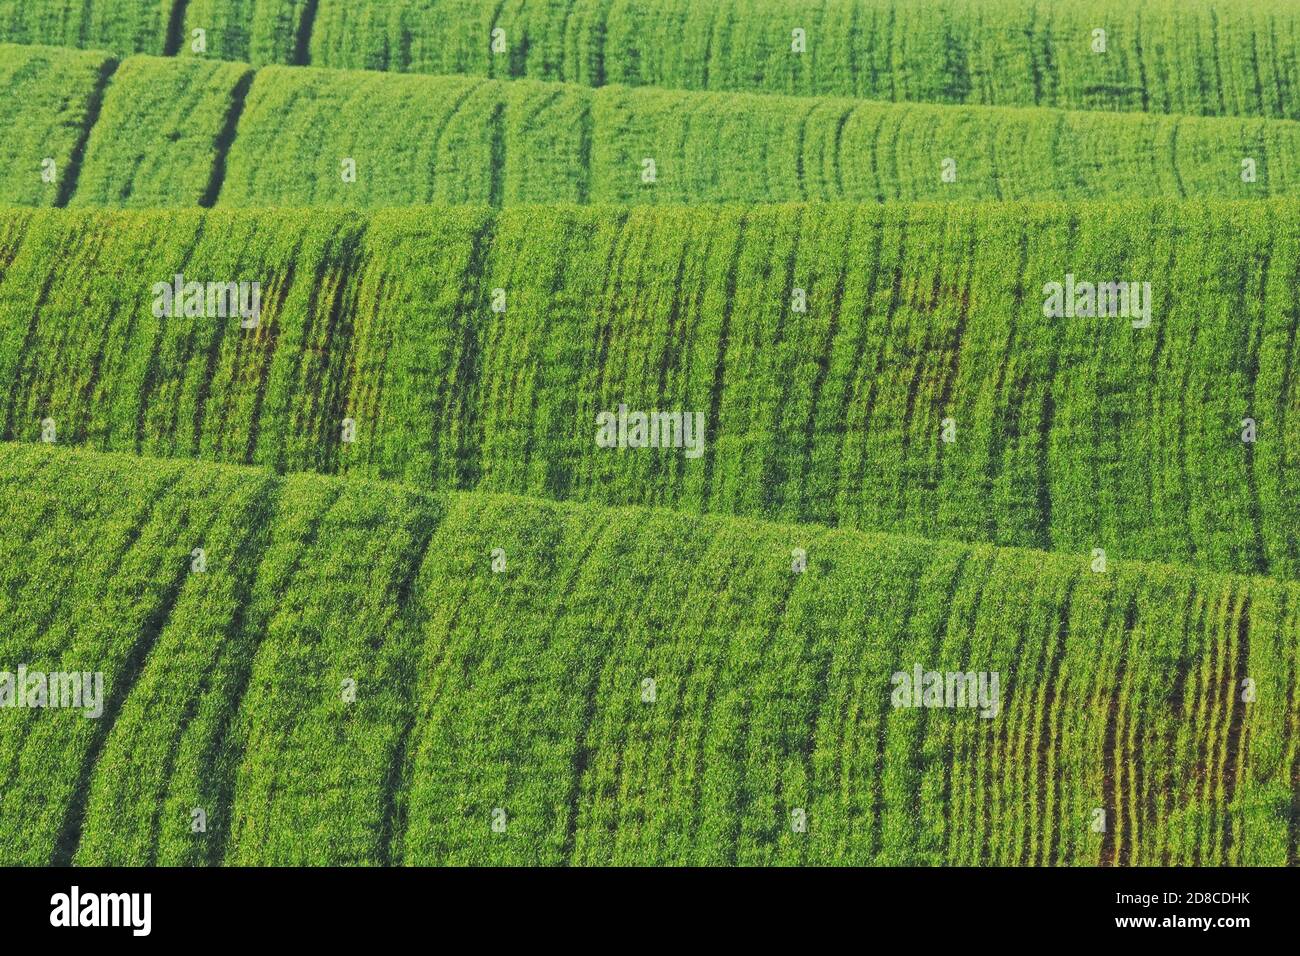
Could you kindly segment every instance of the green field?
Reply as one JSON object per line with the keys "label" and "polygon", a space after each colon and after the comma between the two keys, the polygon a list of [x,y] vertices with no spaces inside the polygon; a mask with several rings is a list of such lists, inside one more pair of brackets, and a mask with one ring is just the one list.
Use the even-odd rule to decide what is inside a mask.
{"label": "green field", "polygon": [[[1241,573],[1300,574],[1300,415],[1294,279],[1300,269],[1299,205],[1286,203],[847,206],[478,209],[433,207],[381,212],[13,212],[0,216],[0,426],[3,439],[39,440],[43,419],[54,419],[60,443],[399,480],[420,487],[475,489],[831,524],[1087,554],[1101,547],[1114,559],[1168,560]],[[620,453],[596,446],[596,414],[623,404],[633,410],[699,412],[705,427],[701,452]],[[239,318],[155,318],[152,286],[181,274],[200,283],[217,277],[262,283],[260,328],[242,329]],[[1043,287],[1070,272],[1082,279],[1151,281],[1150,326],[1134,329],[1135,318],[1045,318]],[[1242,442],[1243,419],[1257,421],[1256,442]],[[806,313],[794,311],[793,288],[806,290]],[[355,442],[343,441],[343,419],[355,422]],[[944,419],[953,419],[955,442],[943,442]],[[502,289],[504,312],[492,311],[494,289]]]}
{"label": "green field", "polygon": [[97,122],[90,131],[78,184],[67,205],[143,207],[211,205],[223,177],[221,159],[233,133],[234,107],[241,100],[252,78],[251,70],[240,64],[135,56],[122,61],[107,88]]}
{"label": "green field", "polygon": [[43,44],[57,46],[106,49],[121,54],[140,52],[159,54],[166,53],[168,29],[175,0],[0,0],[0,40],[6,43]]}
{"label": "green field", "polygon": [[[1076,0],[1066,4],[1021,0],[961,0],[939,4],[922,0],[742,0],[633,2],[617,0],[197,0],[175,4],[158,0],[3,0],[0,4],[0,41],[101,47],[119,53],[194,54],[195,29],[205,30],[202,56],[252,62],[556,80],[591,86],[615,84],[894,100],[1300,119],[1300,10],[1288,0]],[[1093,49],[1098,28],[1106,31],[1104,53]],[[804,30],[803,52],[795,52],[794,29]]]}
{"label": "green field", "polygon": [[187,0],[183,10],[183,28],[177,53],[193,56],[194,30],[205,30],[206,51],[202,56],[244,61],[256,64],[301,64],[307,62],[307,48],[314,14],[320,0]]}
{"label": "green field", "polygon": [[[662,0],[652,3],[618,0],[404,0],[392,3],[320,0],[311,28],[310,62],[316,65],[554,79],[598,86],[610,83],[694,89],[743,90],[890,100],[1300,118],[1300,9],[1287,0],[1077,0],[1053,3],[1030,0],[808,0],[714,0]],[[1107,29],[1105,54],[1092,52],[1093,30]],[[491,30],[504,30],[505,53],[491,52]],[[794,28],[805,30],[806,52],[792,52]]]}
{"label": "green field", "polygon": [[95,117],[106,81],[117,63],[101,53],[60,50],[43,47],[4,46],[0,48],[0,190],[0,203],[45,206],[65,204],[75,184],[88,129]]}
{"label": "green field", "polygon": [[[593,91],[569,85],[273,67],[258,71],[239,121],[219,202],[231,205],[401,205],[424,202],[593,202],[626,203],[1048,199],[1170,195],[1252,197],[1300,193],[1300,122],[1126,115],[1023,109],[868,103],[842,99],[699,93],[615,87]],[[356,182],[344,181],[340,164],[345,156],[356,161]],[[1242,158],[1254,158],[1257,178],[1242,182]],[[944,181],[943,163],[953,160],[953,181]],[[647,160],[654,161],[654,182],[646,182]]]}
{"label": "green field", "polygon": [[[431,202],[491,204],[578,202],[631,204],[803,201],[1013,200],[1171,196],[1250,198],[1300,194],[1300,122],[866,102],[846,99],[699,93],[611,86],[597,90],[549,83],[275,67],[254,71],[245,65],[184,58],[127,57],[106,82],[99,108],[95,71],[108,62],[95,54],[0,46],[0,88],[30,105],[0,117],[12,179],[0,199],[19,204],[92,206],[389,206]],[[58,163],[65,186],[43,184],[38,174],[47,153]],[[70,160],[85,140],[85,163]],[[1254,164],[1251,182],[1242,177],[1246,159]],[[58,100],[42,99],[43,90],[58,90]]]}
{"label": "green field", "polygon": [[[0,0],[0,866],[463,865],[1300,866],[1300,0]],[[103,680],[92,701],[64,701],[72,674]]]}
{"label": "green field", "polygon": [[[103,670],[103,717],[87,721],[77,710],[0,709],[0,747],[11,777],[0,793],[0,863],[13,864],[687,863],[936,864],[1282,864],[1297,858],[1287,825],[1295,751],[1297,585],[1119,561],[1103,575],[1074,557],[649,510],[612,509],[482,494],[427,495],[392,485],[7,444],[1,448],[0,647],[35,671]],[[998,716],[892,707],[893,673],[924,669],[999,672]],[[1248,673],[1257,697],[1244,704],[1235,689]],[[792,572],[791,549],[807,549],[807,571]],[[205,810],[207,832],[191,832],[194,809]],[[1109,815],[1104,834],[1089,826],[1098,807]],[[193,572],[193,549],[205,550],[206,570]],[[504,551],[504,570],[492,571],[493,549]]]}

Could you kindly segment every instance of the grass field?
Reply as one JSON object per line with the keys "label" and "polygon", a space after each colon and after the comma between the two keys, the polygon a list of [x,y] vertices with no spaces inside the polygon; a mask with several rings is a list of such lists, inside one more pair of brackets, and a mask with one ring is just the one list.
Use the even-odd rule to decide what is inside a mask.
{"label": "grass field", "polygon": [[[0,3],[0,41],[101,47],[119,53],[195,54],[196,30],[203,30],[201,56],[253,62],[557,80],[593,86],[612,84],[915,101],[1300,119],[1300,11],[1287,0],[1078,0],[1066,4],[1016,0],[962,0],[940,4],[913,0],[721,0],[705,4],[684,0],[639,3],[617,0],[199,0],[175,3],[158,0],[5,0]],[[1096,30],[1106,31],[1100,48]]]}
{"label": "grass field", "polygon": [[0,42],[105,49],[120,54],[142,52],[162,55],[166,51],[168,28],[174,3],[170,0],[0,0]]}
{"label": "grass field", "polygon": [[[1297,585],[1128,562],[1100,575],[1068,556],[746,521],[475,494],[428,495],[390,485],[7,444],[0,449],[0,500],[8,533],[0,539],[0,641],[37,671],[105,670],[104,716],[95,722],[72,710],[0,710],[2,762],[18,772],[0,794],[0,855],[5,863],[641,863],[855,863],[1278,864],[1297,859],[1287,821],[1294,753]],[[1001,673],[997,716],[890,707],[895,673],[917,665]],[[791,548],[807,549],[807,571],[792,572]],[[1258,691],[1248,704],[1235,691],[1247,673]],[[1089,827],[1097,807],[1109,814],[1104,835]],[[190,831],[194,808],[206,811],[207,832]],[[192,571],[193,548],[206,550],[206,571]],[[493,548],[504,551],[505,569],[492,571]],[[805,833],[792,826],[793,810],[804,810]]]}
{"label": "grass field", "polygon": [[[1065,4],[1026,0],[962,0],[940,3],[911,0],[829,0],[795,3],[784,0],[665,0],[651,4],[614,0],[405,0],[394,3],[321,0],[311,25],[310,62],[316,65],[554,79],[599,86],[609,83],[694,89],[743,90],[890,100],[1300,118],[1300,63],[1296,56],[1300,10],[1285,0],[1076,0]],[[1105,53],[1094,52],[1095,29],[1106,29]],[[491,51],[492,30],[502,29],[503,53]],[[804,31],[805,52],[794,53],[796,27]]]}
{"label": "grass field", "polygon": [[1264,0],[0,0],[0,866],[515,865],[1300,866],[1300,3]]}
{"label": "grass field", "polygon": [[100,53],[5,45],[0,48],[0,150],[0,203],[44,206],[65,205],[75,183],[88,128],[94,119],[106,80],[116,66],[115,61]]}
{"label": "grass field", "polygon": [[[1252,197],[1300,193],[1300,122],[1123,115],[1042,110],[871,103],[842,99],[699,93],[617,87],[593,91],[564,85],[273,67],[259,70],[238,123],[219,203],[244,206],[325,204],[371,206],[434,202],[508,203],[586,201],[610,203],[1051,199],[1170,195]],[[1248,156],[1257,163],[1254,182],[1242,182],[1240,162]],[[344,156],[356,161],[356,180],[346,182],[339,167]],[[944,179],[944,160],[952,160],[952,177]]]}
{"label": "grass field", "polygon": [[219,161],[226,147],[235,105],[240,102],[252,78],[250,69],[239,64],[136,56],[122,60],[106,90],[98,119],[90,131],[76,191],[68,205],[142,207],[211,205],[221,184],[222,168]]}
{"label": "grass field", "polygon": [[[501,205],[564,202],[629,203],[1072,199],[1139,196],[1252,198],[1300,194],[1300,122],[866,102],[847,99],[699,93],[611,86],[597,90],[563,84],[277,67],[254,71],[245,65],[187,58],[128,57],[119,65],[91,54],[10,45],[0,47],[0,88],[37,104],[1,116],[13,178],[7,199],[15,203],[106,206],[327,205],[374,207],[434,202]],[[64,185],[43,184],[39,174],[45,155],[54,155]],[[28,87],[60,91],[48,105]],[[1253,162],[1253,177],[1242,177],[1246,160]],[[113,76],[97,84],[100,66]]]}
{"label": "grass field", "polygon": [[[1294,454],[1300,426],[1294,278],[1300,269],[1296,202],[1087,205],[679,207],[622,211],[599,207],[395,210],[362,217],[347,212],[11,213],[0,217],[6,259],[0,284],[0,436],[35,441],[53,418],[60,443],[392,479],[423,487],[478,489],[814,522],[1084,553],[1103,547],[1113,558],[1167,560],[1244,573],[1300,574],[1300,466]],[[705,427],[701,454],[612,452],[595,444],[597,414],[623,404],[633,410],[698,412]],[[262,283],[260,328],[242,329],[239,318],[155,318],[152,286],[180,274],[200,282],[219,276]],[[1152,283],[1149,327],[1127,318],[1045,318],[1043,287],[1072,273],[1098,281],[1146,279]],[[1256,442],[1243,443],[1243,419],[1256,420]],[[794,311],[793,289],[805,289],[806,312]],[[343,419],[355,423],[355,442],[343,440]],[[504,312],[492,311],[494,289],[502,289]]]}

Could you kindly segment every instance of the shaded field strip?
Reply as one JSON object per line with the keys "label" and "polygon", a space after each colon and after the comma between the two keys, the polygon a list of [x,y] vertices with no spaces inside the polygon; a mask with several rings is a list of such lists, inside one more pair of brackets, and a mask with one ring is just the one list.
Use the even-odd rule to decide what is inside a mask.
{"label": "shaded field strip", "polygon": [[231,93],[231,102],[222,128],[215,141],[215,156],[211,176],[202,196],[199,201],[199,206],[207,208],[216,205],[225,178],[227,158],[237,133],[238,122],[243,113],[248,93],[257,72],[251,68],[241,76]]}
{"label": "shaded field strip", "polygon": [[[575,851],[583,788],[594,747],[590,739],[597,706],[597,693],[602,677],[602,668],[594,665],[589,671],[587,683],[583,689],[584,704],[578,734],[574,744],[569,774],[571,782],[565,806],[566,817],[560,858],[572,862]],[[585,562],[606,540],[609,526],[602,524],[593,527],[589,538],[573,564],[562,591],[565,595],[572,594],[582,574]]]}
{"label": "shaded field strip", "polygon": [[[1181,754],[1178,744],[1179,730],[1185,720],[1185,699],[1187,682],[1192,663],[1187,652],[1197,608],[1197,590],[1194,584],[1188,591],[1182,612],[1183,624],[1179,664],[1173,679],[1168,701],[1168,734],[1163,743],[1171,758],[1170,767],[1176,770]],[[1163,806],[1157,805],[1157,795],[1153,790],[1148,811],[1149,818],[1167,827],[1175,808],[1176,788],[1172,776],[1166,774],[1166,786],[1163,792]],[[1166,866],[1174,865],[1170,847],[1165,847],[1157,865]]]}
{"label": "shaded field strip", "polygon": [[305,0],[295,35],[293,58],[293,65],[306,65],[310,63],[310,50],[312,35],[318,10],[319,0]]}
{"label": "shaded field strip", "polygon": [[76,190],[88,140],[99,121],[104,96],[110,81],[119,66],[120,60],[111,58],[106,61],[101,69],[94,89],[88,102],[86,117],[70,156],[54,202],[55,207],[66,207]]}
{"label": "shaded field strip", "polygon": [[[706,420],[706,426],[716,431],[720,418],[728,352],[731,342],[731,330],[737,286],[737,277],[744,246],[744,238],[747,220],[743,215],[736,224],[734,245],[730,254],[726,274],[724,300],[717,346],[717,354],[709,394],[709,409]],[[705,462],[702,483],[702,498],[706,510],[714,498],[715,456],[715,443],[710,442],[706,448],[704,458]]]}
{"label": "shaded field strip", "polygon": [[[225,710],[226,717],[214,739],[216,746],[223,748],[222,754],[213,754],[208,766],[216,765],[219,771],[214,782],[209,778],[213,806],[225,812],[219,815],[226,821],[231,820],[235,799],[237,771],[243,758],[245,741],[241,736],[233,740],[235,748],[226,753],[224,749],[234,736],[233,729],[240,716],[251,682],[255,660],[262,641],[266,636],[266,625],[272,609],[262,607],[257,619],[247,620],[248,650],[236,670],[230,707]],[[343,491],[341,484],[323,502],[310,521],[292,562],[281,577],[281,584],[291,580],[298,570],[304,556],[310,553],[318,539],[320,527]],[[218,865],[224,861],[232,829],[228,822],[216,829],[216,838],[212,841],[208,863]],[[282,494],[283,486],[278,485],[276,495]],[[266,553],[264,549],[259,565],[265,561]]]}
{"label": "shaded field strip", "polygon": [[[403,806],[404,784],[409,783],[404,770],[407,764],[410,737],[418,719],[419,696],[417,690],[409,690],[404,699],[406,714],[393,744],[385,779],[385,802],[376,847],[378,864],[385,866],[393,865],[395,834],[404,829]],[[394,602],[398,609],[397,620],[401,622],[401,628],[417,636],[415,646],[417,655],[422,644],[417,638],[423,633],[427,607],[422,601],[413,600],[418,594],[419,580],[433,538],[437,533],[440,521],[431,521],[417,542],[394,597]],[[417,688],[416,661],[408,659],[400,683],[406,688]]]}
{"label": "shaded field strip", "polygon": [[[50,861],[53,866],[66,866],[71,864],[79,844],[93,777],[98,767],[99,756],[111,733],[116,720],[163,629],[169,620],[190,571],[189,566],[181,561],[172,579],[164,590],[158,605],[149,616],[123,663],[114,691],[103,704],[103,712],[96,724],[93,738],[81,761],[77,784],[60,826]],[[166,500],[184,478],[184,472],[179,470],[169,488],[161,491],[153,507],[134,528],[134,533],[119,557],[119,566],[126,560],[146,527],[158,512],[157,504]],[[209,513],[205,526],[215,519],[215,513]]]}
{"label": "shaded field strip", "polygon": [[[1125,675],[1127,668],[1127,661],[1121,646],[1111,692],[1106,696],[1105,731],[1103,745],[1101,805],[1105,815],[1099,862],[1103,866],[1114,866],[1127,861],[1130,837],[1121,812],[1120,800],[1128,801],[1123,789],[1123,765],[1120,753],[1120,725],[1124,710]],[[1131,597],[1126,608],[1122,634],[1126,636],[1132,633],[1135,620],[1136,598]]]}
{"label": "shaded field strip", "polygon": [[163,56],[177,56],[184,41],[185,31],[185,16],[189,6],[190,0],[173,0],[166,28],[166,35],[163,50]]}
{"label": "shaded field strip", "polygon": [[1039,714],[1037,752],[1039,774],[1038,799],[1041,820],[1046,820],[1051,828],[1051,840],[1041,833],[1040,854],[1036,860],[1026,854],[1025,865],[1051,866],[1058,862],[1060,829],[1057,819],[1061,800],[1061,783],[1059,774],[1054,772],[1057,766],[1056,758],[1060,752],[1060,726],[1055,701],[1062,682],[1062,666],[1068,645],[1070,613],[1080,571],[1068,578],[1049,655],[1050,661],[1042,695],[1042,706]]}
{"label": "shaded field strip", "polygon": [[[135,452],[140,455],[143,451],[146,424],[151,399],[161,373],[159,357],[165,327],[160,323],[152,344],[149,349],[146,367],[141,381],[135,426]],[[186,243],[185,250],[180,259],[182,272],[189,263],[203,236],[206,224],[201,220],[195,231]],[[101,346],[96,371],[96,379],[106,351]],[[94,393],[88,389],[86,399]]]}
{"label": "shaded field strip", "polygon": [[[171,738],[164,764],[162,779],[170,784],[175,774],[176,763],[185,732],[195,717],[202,702],[212,691],[211,680],[231,645],[237,645],[244,631],[259,568],[267,547],[270,518],[280,506],[280,488],[274,486],[261,500],[261,506],[250,515],[235,551],[240,557],[240,569],[235,590],[234,610],[221,647],[199,681],[195,694],[187,703]],[[156,807],[150,831],[154,836],[148,866],[160,865],[157,857],[165,799],[160,799]],[[229,807],[217,804],[218,812]],[[231,714],[237,711],[237,706],[227,709]]]}
{"label": "shaded field strip", "polygon": [[1224,736],[1223,787],[1224,820],[1223,835],[1223,857],[1226,862],[1236,862],[1234,857],[1239,834],[1234,832],[1233,821],[1234,814],[1233,801],[1244,774],[1245,762],[1242,755],[1248,753],[1250,733],[1246,718],[1246,703],[1243,682],[1247,677],[1250,657],[1250,624],[1251,600],[1248,592],[1243,592],[1235,630],[1235,656],[1230,663],[1231,669],[1229,691],[1230,695],[1228,725]]}
{"label": "shaded field strip", "polygon": [[[1200,667],[1200,691],[1197,698],[1198,723],[1207,729],[1196,740],[1194,748],[1196,755],[1194,783],[1198,804],[1209,807],[1213,800],[1216,777],[1214,766],[1214,743],[1210,735],[1217,721],[1219,709],[1216,705],[1216,687],[1222,681],[1221,668],[1224,651],[1222,637],[1229,615],[1223,607],[1206,602],[1206,630],[1202,637],[1206,649]],[[1209,861],[1209,849],[1213,835],[1206,820],[1198,819],[1196,823],[1194,851],[1196,865],[1206,865]],[[1222,601],[1226,604],[1231,598],[1224,597]]]}

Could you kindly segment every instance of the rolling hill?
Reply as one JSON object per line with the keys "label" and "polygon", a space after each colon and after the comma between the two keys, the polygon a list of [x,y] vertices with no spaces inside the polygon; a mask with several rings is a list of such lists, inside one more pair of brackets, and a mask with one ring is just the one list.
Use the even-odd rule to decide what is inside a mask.
{"label": "rolling hill", "polygon": [[727,865],[1300,866],[1300,10],[1292,0],[1073,0],[0,0],[0,865]]}
{"label": "rolling hill", "polygon": [[[0,198],[18,204],[125,207],[306,206],[384,207],[425,203],[513,204],[572,202],[631,204],[805,201],[1027,200],[1178,197],[1260,198],[1300,194],[1300,122],[902,103],[747,94],[705,93],[611,86],[595,90],[564,84],[267,66],[135,55],[119,62],[98,54],[9,45],[0,47],[0,89],[25,106],[0,117],[0,131],[10,144],[0,160],[11,172]],[[58,182],[44,183],[41,173],[48,156],[57,163]],[[58,94],[46,99],[28,89],[35,85]]]}
{"label": "rolling hill", "polygon": [[[100,720],[73,709],[1,708],[0,858],[7,864],[745,863],[862,864],[1279,864],[1296,860],[1295,831],[1288,831],[1295,753],[1296,585],[1119,561],[1103,574],[1068,556],[640,509],[612,509],[482,494],[430,495],[387,484],[8,444],[1,447],[0,649],[38,674],[98,670],[104,675]],[[983,704],[946,711],[895,705],[900,678],[917,668],[987,674]],[[793,548],[807,550],[806,571],[792,566]]]}
{"label": "rolling hill", "polygon": [[556,80],[592,86],[615,84],[701,90],[766,92],[888,100],[1300,119],[1300,11],[1287,0],[1084,0],[1063,4],[1018,0],[959,0],[940,4],[909,0],[743,0],[631,2],[627,0],[73,0],[3,0],[0,4],[0,41],[104,48],[116,53],[180,54],[275,64]]}
{"label": "rolling hill", "polygon": [[[400,480],[424,488],[477,489],[839,525],[1135,559],[1176,561],[1223,570],[1293,577],[1300,572],[1300,481],[1295,278],[1300,268],[1295,202],[1257,203],[695,207],[612,209],[604,207],[416,208],[360,216],[349,211],[17,212],[0,215],[0,437],[35,442],[50,419],[62,444]],[[683,413],[700,422],[698,455],[613,453],[597,445],[598,414],[629,411]],[[155,284],[174,287],[182,280],[260,282],[258,322],[206,312],[206,296],[190,297],[200,315],[155,316]],[[1146,315],[1046,316],[1046,287],[1079,282],[1135,282]]]}

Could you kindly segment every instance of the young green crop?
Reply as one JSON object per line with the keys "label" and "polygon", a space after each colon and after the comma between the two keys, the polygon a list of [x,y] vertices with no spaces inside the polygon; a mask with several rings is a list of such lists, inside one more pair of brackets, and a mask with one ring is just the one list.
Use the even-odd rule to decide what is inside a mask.
{"label": "young green crop", "polygon": [[302,0],[0,0],[0,42],[101,48],[120,55],[137,53],[190,56],[265,64],[306,62],[298,56],[301,45],[304,58],[311,23],[303,14],[316,5]]}
{"label": "young green crop", "polygon": [[[61,442],[117,450],[398,479],[421,487],[472,488],[829,524],[1147,560],[1290,577],[1300,573],[1300,474],[1291,455],[1300,427],[1292,278],[1300,265],[1295,202],[1159,204],[675,207],[616,210],[603,207],[417,208],[360,216],[346,211],[28,212],[1,215],[13,249],[0,289],[0,436],[34,442],[50,418]],[[153,285],[184,280],[261,282],[259,327],[242,329],[238,317],[155,318]],[[699,413],[704,433],[695,458],[685,448],[620,450],[597,445],[597,414],[629,410]],[[1080,282],[1150,282],[1149,316],[1045,317],[1046,288],[1074,274]]]}
{"label": "young green crop", "polygon": [[[85,810],[88,778],[125,697],[192,572],[192,552],[229,509],[239,508],[239,474],[228,468],[188,469],[180,462],[158,462],[146,468],[121,469],[111,464],[92,475],[59,474],[59,468],[46,468],[25,493],[32,511],[45,510],[48,522],[26,537],[32,552],[5,565],[5,588],[23,609],[8,622],[0,649],[7,671],[98,673],[103,684],[98,716],[88,720],[82,708],[0,709],[5,726],[0,754],[6,781],[0,804],[6,862],[33,865],[67,862],[76,846]],[[79,490],[91,481],[116,501],[110,506]]]}
{"label": "young green crop", "polygon": [[137,56],[125,59],[110,80],[97,121],[90,134],[76,189],[68,205],[76,206],[158,207],[205,204],[210,206],[223,171],[218,164],[232,129],[227,127],[252,78],[250,69],[240,64]]}
{"label": "young green crop", "polygon": [[[1116,198],[1166,196],[1255,198],[1300,193],[1300,123],[1275,120],[1065,112],[1057,110],[877,103],[845,99],[684,92],[611,86],[597,90],[563,84],[277,67],[258,69],[186,58],[129,57],[109,82],[100,112],[88,54],[32,53],[35,48],[0,47],[24,107],[1,126],[10,145],[14,202],[109,206],[276,205],[391,206],[433,202],[502,205],[547,202],[632,203]],[[81,61],[82,105],[69,117],[62,75]],[[30,96],[39,103],[59,91],[48,122],[70,127],[54,134],[31,121]],[[60,184],[42,189],[39,155],[53,150]],[[73,159],[87,115],[94,123],[80,177]],[[60,74],[31,78],[31,57],[60,64]]]}
{"label": "young green crop", "polygon": [[119,54],[143,53],[162,54],[166,51],[168,27],[174,4],[173,0],[0,0],[0,42],[103,49]]}
{"label": "young green crop", "polygon": [[1170,195],[1249,197],[1291,194],[1300,189],[1300,122],[1104,114],[1023,109],[868,103],[844,99],[680,92],[612,86],[594,91],[567,85],[271,67],[258,71],[239,122],[219,200],[222,204],[382,206],[428,202],[524,203],[582,201],[615,203],[754,202],[807,200],[1038,199]]}
{"label": "young green crop", "polygon": [[0,203],[45,206],[64,203],[77,180],[77,172],[90,124],[95,121],[102,89],[117,63],[102,53],[71,51],[38,46],[28,47],[0,43]]}
{"label": "young green crop", "polygon": [[183,7],[183,26],[178,51],[181,55],[194,54],[195,30],[203,30],[203,56],[248,62],[256,65],[305,63],[307,41],[312,21],[303,17],[317,5],[306,0],[189,0]]}
{"label": "young green crop", "polygon": [[935,4],[901,0],[835,0],[797,5],[785,0],[664,0],[652,4],[605,0],[398,0],[386,3],[320,0],[311,28],[310,63],[321,66],[561,80],[595,86],[613,84],[990,105],[1026,105],[1207,115],[1245,115],[1300,119],[1300,61],[1296,56],[1297,9],[1285,0],[1143,0],[1077,0],[1068,4],[1045,4],[1027,0],[960,0]]}
{"label": "young green crop", "polygon": [[[107,706],[98,721],[66,709],[1,707],[0,861],[8,863],[205,864],[1295,864],[1297,849],[1288,822],[1295,748],[1296,584],[1118,560],[1096,574],[1085,558],[811,527],[463,493],[434,496],[394,485],[9,444],[0,445],[0,558],[0,669],[102,669]],[[919,665],[925,671],[986,674],[984,703],[914,707],[899,682]],[[195,543],[207,549],[205,570],[192,569]]]}
{"label": "young green crop", "polygon": [[157,0],[3,0],[0,4],[0,40],[100,47],[119,53],[181,53],[267,64],[312,64],[323,67],[556,80],[591,86],[618,84],[699,90],[764,92],[886,100],[1300,119],[1297,10],[1286,0],[1076,0],[1068,5],[1019,0],[959,0],[940,4],[897,0],[829,0],[799,5],[783,0],[661,0],[653,4],[606,0],[299,0],[193,0],[178,6]]}

